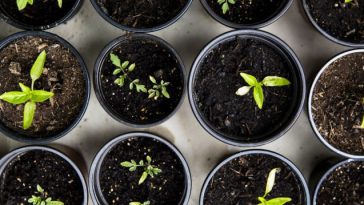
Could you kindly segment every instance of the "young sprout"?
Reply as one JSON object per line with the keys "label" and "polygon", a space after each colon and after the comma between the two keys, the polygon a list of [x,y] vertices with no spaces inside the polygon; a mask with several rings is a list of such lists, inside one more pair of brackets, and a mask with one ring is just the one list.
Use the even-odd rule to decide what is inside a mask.
{"label": "young sprout", "polygon": [[285,78],[276,76],[268,76],[263,79],[263,81],[259,82],[258,81],[254,76],[241,72],[240,74],[241,76],[248,85],[249,86],[244,86],[240,88],[236,91],[236,95],[243,96],[249,93],[250,89],[253,88],[253,96],[256,103],[260,110],[261,109],[262,109],[264,101],[263,85],[264,86],[271,87],[282,86],[286,86],[291,84],[289,80]]}
{"label": "young sprout", "polygon": [[[28,4],[31,5],[33,5],[34,0],[16,0],[17,6],[19,11],[20,11],[24,9],[25,9]],[[62,8],[62,0],[57,0],[59,8]]]}
{"label": "young sprout", "polygon": [[139,164],[135,163],[137,162],[133,160],[129,161],[122,162],[121,165],[123,167],[129,168],[129,171],[133,172],[134,171],[139,167],[143,167],[144,169],[144,171],[141,176],[138,183],[139,185],[141,184],[147,179],[148,175],[153,178],[155,174],[156,175],[157,175],[163,171],[152,164],[152,160],[150,156],[147,156],[146,159],[146,163],[142,160],[139,161]]}
{"label": "young sprout", "polygon": [[146,201],[142,203],[140,202],[130,202],[129,205],[150,205],[150,201]]}
{"label": "young sprout", "polygon": [[19,82],[19,85],[22,91],[12,91],[3,93],[0,97],[0,99],[9,103],[16,105],[25,103],[23,117],[23,130],[29,129],[32,124],[34,116],[36,109],[36,103],[44,102],[52,97],[54,93],[43,90],[34,90],[34,85],[35,81],[39,79],[43,72],[46,59],[46,52],[42,51],[37,58],[32,67],[30,71],[30,75],[32,80],[31,88]]}
{"label": "young sprout", "polygon": [[44,189],[39,185],[37,185],[37,191],[35,193],[38,195],[32,195],[32,197],[28,199],[28,203],[32,204],[33,205],[64,205],[64,203],[60,201],[53,201],[51,197],[48,197],[48,193],[44,191]]}
{"label": "young sprout", "polygon": [[229,4],[235,4],[236,2],[236,0],[217,0],[218,4],[219,4],[221,5],[223,14],[224,14],[228,13],[226,12],[229,11]]}
{"label": "young sprout", "polygon": [[[364,116],[363,114],[362,121],[360,128],[363,129],[364,129]],[[364,106],[364,96],[362,99],[362,103]]]}
{"label": "young sprout", "polygon": [[266,197],[271,191],[272,190],[275,183],[275,179],[276,173],[277,173],[281,172],[279,168],[275,168],[271,170],[268,176],[266,186],[264,195],[262,197],[258,197],[258,199],[261,203],[257,204],[260,205],[284,205],[284,204],[289,202],[293,200],[292,199],[288,197],[279,197],[267,200]]}
{"label": "young sprout", "polygon": [[156,80],[153,76],[149,76],[150,81],[153,83],[153,88],[148,90],[148,94],[149,94],[148,98],[154,98],[156,100],[160,97],[164,97],[169,99],[170,97],[170,96],[167,90],[167,86],[171,83],[163,81],[162,79],[159,84],[158,84]]}

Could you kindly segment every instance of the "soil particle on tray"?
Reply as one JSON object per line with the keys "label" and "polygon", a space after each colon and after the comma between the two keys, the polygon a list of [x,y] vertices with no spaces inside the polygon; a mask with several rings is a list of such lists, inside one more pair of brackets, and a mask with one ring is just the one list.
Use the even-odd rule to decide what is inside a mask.
{"label": "soil particle on tray", "polygon": [[33,5],[28,5],[23,11],[19,11],[15,0],[0,0],[0,12],[1,12],[8,17],[15,20],[20,23],[25,24],[36,26],[43,26],[51,24],[58,20],[64,18],[70,11],[77,1],[75,0],[62,0],[62,8],[59,8],[57,0],[34,0]]}
{"label": "soil particle on tray", "polygon": [[119,23],[125,26],[136,28],[149,28],[161,25],[171,20],[181,12],[182,12],[188,1],[186,0],[127,0],[123,1],[119,0],[97,0],[98,3],[102,10],[114,20]]}
{"label": "soil particle on tray", "polygon": [[223,14],[221,4],[218,3],[218,0],[206,0],[206,1],[213,11],[221,17],[231,22],[238,24],[256,24],[269,19],[279,12],[288,2],[288,0],[239,0],[234,4],[229,6],[229,11],[225,14]]}
{"label": "soil particle on tray", "polygon": [[328,0],[317,1],[313,0],[306,0],[311,14],[314,20],[322,29],[332,36],[341,40],[357,43],[364,43],[364,0],[354,0],[350,3],[344,3],[344,0],[334,0],[336,1]]}
{"label": "soil particle on tray", "polygon": [[41,103],[37,103],[37,106],[33,123],[29,130],[23,130],[23,112],[24,104],[18,105],[13,105],[4,101],[0,101],[0,121],[7,127],[20,133],[30,137],[46,137],[61,132],[75,120],[79,114],[82,108],[86,94],[85,80],[81,66],[76,57],[71,51],[63,46],[58,42],[44,38],[29,36],[12,42],[0,51],[0,94],[11,91],[20,91],[18,83],[20,82],[28,86],[32,85],[31,84],[30,70],[36,58],[42,50],[46,50],[47,57],[43,74],[35,83],[35,89],[50,91],[56,94],[51,99]]}
{"label": "soil particle on tray", "polygon": [[27,204],[28,199],[38,191],[36,187],[38,183],[48,194],[54,200],[59,200],[63,202],[67,205],[79,205],[83,203],[84,197],[82,184],[77,173],[69,163],[60,157],[50,152],[37,150],[38,151],[29,151],[21,154],[14,158],[6,167],[0,177],[0,204],[12,205]]}
{"label": "soil particle on tray", "polygon": [[[147,138],[136,137],[125,140],[114,146],[105,157],[100,169],[100,185],[104,196],[109,204],[127,205],[131,202],[139,202],[150,201],[152,205],[164,205],[179,204],[184,195],[185,187],[185,176],[184,169],[181,162],[175,153],[168,147],[164,144],[156,140]],[[140,168],[133,172],[131,172],[126,168],[120,165],[121,162],[134,160],[138,162],[146,159],[146,155],[152,157],[152,164],[163,171],[152,179],[149,175],[145,182],[140,185],[138,183],[144,169]]]}
{"label": "soil particle on tray", "polygon": [[130,90],[129,86],[130,80],[125,80],[125,85],[121,87],[115,84],[114,82],[118,76],[112,74],[116,67],[111,62],[109,58],[110,54],[106,54],[106,59],[102,67],[100,75],[101,80],[101,93],[107,106],[113,110],[120,118],[129,123],[144,124],[154,123],[161,120],[170,114],[177,106],[182,96],[184,83],[182,71],[177,59],[173,53],[167,48],[156,41],[150,39],[132,38],[121,43],[111,51],[120,58],[122,62],[127,60],[131,63],[136,63],[136,69],[127,75],[132,79],[139,79],[141,83],[145,85],[147,89],[152,88],[153,84],[149,79],[149,75],[154,76],[158,83],[162,80],[171,83],[166,87],[170,95],[169,99],[162,97],[156,100],[148,97],[147,93],[139,93],[134,90]]}
{"label": "soil particle on tray", "polygon": [[274,157],[260,154],[253,154],[255,155],[241,156],[232,160],[220,168],[211,179],[207,187],[204,200],[204,205],[215,205],[219,204],[230,205],[255,205],[260,203],[257,198],[264,195],[266,185],[269,172],[275,168],[279,168],[280,172],[276,176],[275,183],[271,192],[267,195],[266,199],[270,199],[278,197],[289,197],[293,200],[288,204],[293,205],[302,205],[306,204],[305,200],[304,188],[296,175],[288,165]]}
{"label": "soil particle on tray", "polygon": [[327,177],[323,183],[318,191],[317,200],[317,205],[357,205],[364,204],[364,161],[356,161],[354,162],[350,162],[342,165],[337,168],[331,173]]}
{"label": "soil particle on tray", "polygon": [[327,67],[321,75],[314,88],[312,99],[312,114],[316,127],[319,132],[331,145],[340,150],[351,154],[364,155],[364,129],[360,129],[361,121],[364,114],[364,105],[361,100],[364,96],[364,53],[354,53],[343,57],[337,60]]}
{"label": "soil particle on tray", "polygon": [[[285,123],[287,118],[291,113],[295,89],[295,81],[292,80],[291,65],[277,50],[270,45],[260,40],[251,38],[236,38],[236,39],[225,42],[210,51],[206,57],[202,60],[194,82],[194,96],[199,110],[204,119],[212,128],[228,137],[248,142],[258,140],[263,137],[276,130]],[[253,93],[251,90],[246,96],[237,96],[235,93],[239,88],[246,85],[239,73],[244,72],[255,76],[259,82],[266,76],[278,76],[288,78],[293,85],[281,87],[263,87],[265,99],[262,111],[258,108],[253,98]]]}

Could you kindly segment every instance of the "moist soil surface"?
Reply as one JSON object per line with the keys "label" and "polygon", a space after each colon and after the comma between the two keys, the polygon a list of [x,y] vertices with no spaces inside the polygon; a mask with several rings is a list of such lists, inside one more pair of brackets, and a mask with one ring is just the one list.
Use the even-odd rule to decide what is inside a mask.
{"label": "moist soil surface", "polygon": [[327,142],[336,148],[347,153],[359,155],[364,155],[364,129],[360,129],[361,121],[364,114],[364,104],[363,100],[364,96],[364,53],[353,53],[339,59],[327,67],[320,77],[315,86],[312,98],[312,111],[313,119],[317,129]]}
{"label": "moist soil surface", "polygon": [[150,28],[154,27],[159,26],[168,22],[181,13],[184,8],[188,2],[188,0],[123,0],[125,1],[117,0],[96,0],[98,4],[105,13],[114,20],[122,25],[129,27],[136,28]]}
{"label": "moist soil surface", "polygon": [[271,18],[276,14],[280,12],[289,1],[290,0],[237,0],[235,4],[229,4],[229,11],[225,14],[223,14],[222,9],[222,5],[219,4],[217,0],[206,0],[207,3],[214,12],[221,17],[228,21],[238,24],[257,24],[267,20]]}
{"label": "moist soil surface", "polygon": [[[128,61],[136,64],[135,70],[129,73],[124,86],[120,87],[113,82],[120,76],[118,75],[113,75],[113,71],[117,68],[110,62],[110,53],[106,54],[106,59],[100,72],[101,90],[106,106],[120,119],[129,123],[140,124],[147,124],[157,122],[168,116],[177,106],[182,96],[184,83],[182,69],[175,55],[166,47],[155,40],[138,37],[131,37],[117,46],[110,52],[120,57],[121,62]],[[162,80],[170,83],[167,88],[170,98],[161,97],[156,100],[152,98],[148,98],[148,93],[138,92],[134,89],[130,91],[129,84],[135,79],[139,79],[141,84],[145,85],[147,89],[153,88],[153,84],[149,79],[150,75],[155,77],[158,83]]]}
{"label": "moist soil surface", "polygon": [[280,172],[276,174],[275,183],[271,192],[266,197],[267,200],[278,197],[289,197],[293,200],[288,204],[293,205],[306,205],[304,189],[296,174],[292,170],[289,166],[277,158],[261,154],[253,154],[235,158],[220,168],[211,179],[207,187],[204,199],[204,205],[215,205],[219,204],[230,205],[255,205],[260,203],[257,198],[264,195],[266,185],[269,172],[275,168],[279,168]]}
{"label": "moist soil surface", "polygon": [[364,0],[354,0],[350,3],[344,3],[344,0],[335,0],[337,1],[327,0],[318,1],[312,0],[306,0],[311,14],[315,22],[325,31],[332,36],[338,39],[349,42],[356,43],[364,44]]}
{"label": "moist soil surface", "polygon": [[[255,142],[267,137],[268,134],[274,132],[284,124],[291,113],[294,102],[295,89],[291,65],[276,49],[259,39],[241,37],[222,43],[210,51],[200,64],[199,70],[196,71],[193,90],[197,107],[205,122],[216,131],[227,137],[245,142]],[[267,76],[278,76],[287,78],[293,83],[289,86],[277,87],[263,87],[265,100],[261,111],[257,106],[253,98],[253,89],[246,96],[239,96],[234,93],[241,87],[247,85],[240,75],[240,72],[247,73],[256,77],[259,82]]]}
{"label": "moist soil surface", "polygon": [[317,205],[357,205],[364,204],[364,161],[355,161],[357,162],[352,162],[342,165],[337,168],[331,173],[328,176],[322,184],[318,192],[317,199]]}
{"label": "moist soil surface", "polygon": [[77,173],[69,163],[60,157],[50,152],[37,150],[38,151],[29,151],[18,155],[7,165],[4,171],[0,176],[0,204],[9,205],[29,204],[27,201],[32,195],[41,196],[36,194],[38,184],[47,192],[47,196],[52,198],[54,200],[58,200],[63,202],[67,205],[78,205],[82,204],[84,200],[82,184]]}
{"label": "moist soil surface", "polygon": [[4,101],[0,101],[0,120],[3,125],[21,134],[34,138],[44,138],[61,132],[69,126],[78,116],[83,106],[86,94],[85,80],[81,66],[76,57],[71,51],[63,46],[58,42],[42,37],[29,36],[14,41],[0,51],[0,93],[12,91],[20,91],[19,82],[20,82],[30,87],[31,83],[30,70],[39,53],[44,50],[48,53],[43,74],[35,83],[34,89],[50,91],[55,94],[51,99],[41,103],[37,103],[33,124],[28,130],[23,130],[23,116],[24,104],[17,105],[13,105]]}
{"label": "moist soil surface", "polygon": [[[179,204],[184,196],[185,185],[185,176],[184,169],[180,160],[172,150],[164,144],[156,140],[148,138],[134,137],[123,141],[113,147],[105,157],[100,169],[100,185],[104,196],[109,204],[127,205],[131,202],[141,202],[150,201],[151,205],[175,205]],[[156,175],[152,179],[149,175],[144,183],[138,186],[138,182],[144,170],[143,167],[138,167],[136,171],[132,172],[127,168],[120,166],[121,162],[134,160],[138,163],[141,159],[146,163],[146,156],[152,157],[152,165],[162,170],[161,174]]]}
{"label": "moist soil surface", "polygon": [[62,8],[58,7],[58,0],[34,0],[33,5],[28,5],[23,11],[19,11],[15,0],[2,0],[0,3],[0,11],[6,16],[12,20],[19,23],[28,25],[37,26],[45,26],[53,23],[61,19],[67,15],[75,4],[77,0],[63,0]]}

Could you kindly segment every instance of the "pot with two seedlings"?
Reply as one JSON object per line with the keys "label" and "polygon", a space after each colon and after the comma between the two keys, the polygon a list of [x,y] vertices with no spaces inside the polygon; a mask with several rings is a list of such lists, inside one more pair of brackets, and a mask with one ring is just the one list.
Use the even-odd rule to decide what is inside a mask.
{"label": "pot with two seedlings", "polygon": [[311,125],[316,135],[323,144],[336,153],[349,158],[364,158],[364,70],[364,49],[357,49],[344,52],[334,57],[325,64],[321,69],[314,80],[310,92],[308,104],[309,117]]}
{"label": "pot with two seedlings", "polygon": [[5,39],[0,46],[0,57],[1,61],[0,66],[0,91],[0,130],[6,135],[17,140],[33,143],[42,143],[54,140],[63,136],[71,130],[81,119],[86,109],[88,102],[90,89],[87,69],[81,57],[78,53],[68,42],[53,34],[42,32],[22,32],[13,35]]}
{"label": "pot with two seedlings", "polygon": [[195,115],[202,127],[214,137],[228,144],[239,146],[255,146],[267,143],[281,136],[294,124],[300,113],[303,105],[305,89],[304,75],[298,59],[289,47],[279,39],[270,34],[264,32],[251,30],[241,30],[223,34],[212,41],[202,50],[194,62],[190,73],[188,87],[190,104]]}

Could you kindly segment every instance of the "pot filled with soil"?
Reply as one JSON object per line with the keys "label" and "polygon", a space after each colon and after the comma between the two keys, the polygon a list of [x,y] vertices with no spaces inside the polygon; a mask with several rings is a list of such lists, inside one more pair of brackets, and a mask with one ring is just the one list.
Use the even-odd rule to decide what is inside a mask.
{"label": "pot filled with soil", "polygon": [[97,154],[92,164],[89,177],[90,193],[94,203],[102,205],[110,204],[131,205],[156,205],[168,205],[172,204],[179,205],[187,205],[190,196],[191,188],[191,177],[187,162],[179,151],[169,142],[160,137],[152,134],[142,132],[126,133],[118,137],[106,144]]}
{"label": "pot filled with soil", "polygon": [[343,156],[350,158],[364,158],[364,73],[363,69],[364,65],[364,48],[344,52],[334,57],[324,65],[315,78],[310,91],[308,107],[310,123],[316,135],[323,144],[333,151]]}
{"label": "pot filled with soil", "polygon": [[309,20],[312,24],[320,33],[333,42],[341,44],[346,46],[357,47],[364,47],[364,0],[338,0],[334,1],[328,0],[321,1],[307,0],[302,0],[304,9],[307,16]]}
{"label": "pot filled with soil", "polygon": [[189,101],[195,116],[203,128],[213,136],[226,143],[237,146],[257,146],[270,142],[283,135],[292,126],[299,116],[303,106],[305,91],[305,80],[301,65],[292,50],[282,41],[271,34],[265,32],[252,30],[240,30],[226,33],[214,39],[202,50],[194,62],[189,76],[188,89]]}
{"label": "pot filled with soil", "polygon": [[310,197],[308,188],[304,178],[301,173],[292,162],[280,155],[269,151],[257,150],[251,150],[238,153],[231,156],[224,160],[211,171],[205,181],[200,196],[200,205],[213,205],[217,204],[234,205],[245,205],[268,204],[281,205],[285,204],[306,205],[310,205]]}
{"label": "pot filled with soil", "polygon": [[30,146],[17,149],[4,156],[1,161],[0,170],[0,204],[32,204],[36,205],[40,204],[67,205],[87,205],[88,201],[88,194],[86,184],[82,174],[77,166],[65,155],[57,150],[51,148],[38,146]]}
{"label": "pot filled with soil", "polygon": [[61,38],[53,34],[42,32],[21,32],[4,39],[0,44],[0,131],[13,139],[29,143],[45,143],[59,138],[65,135],[75,127],[81,119],[86,110],[88,104],[90,91],[90,85],[87,68],[82,58],[73,46]]}
{"label": "pot filled with soil", "polygon": [[351,204],[355,205],[364,203],[364,194],[363,190],[364,178],[364,161],[361,159],[347,159],[336,164],[328,169],[321,178],[317,184],[313,196],[313,200],[312,204],[316,205],[333,204]]}
{"label": "pot filled with soil", "polygon": [[0,17],[6,22],[18,28],[26,30],[44,30],[52,28],[64,23],[65,23],[75,15],[81,7],[83,0],[13,0],[4,0],[0,2]]}
{"label": "pot filled with soil", "polygon": [[284,14],[289,8],[293,1],[291,0],[280,0],[276,1],[270,0],[271,1],[259,0],[200,0],[205,9],[214,19],[223,24],[229,27],[239,29],[245,29],[249,28],[254,29],[263,27],[268,25],[274,22]]}
{"label": "pot filled with soil", "polygon": [[157,31],[167,27],[175,23],[178,19],[182,17],[192,3],[192,0],[155,0],[151,1],[145,0],[129,0],[125,1],[103,0],[90,0],[93,6],[99,14],[107,21],[114,26],[127,31],[144,33]]}
{"label": "pot filled with soil", "polygon": [[118,38],[114,40],[106,46],[99,56],[95,65],[94,74],[94,86],[98,100],[106,111],[117,120],[130,126],[139,127],[149,127],[161,123],[166,120],[175,113],[182,101],[184,92],[185,78],[183,62],[171,45],[159,38],[148,34],[132,34],[131,36],[127,35]]}

